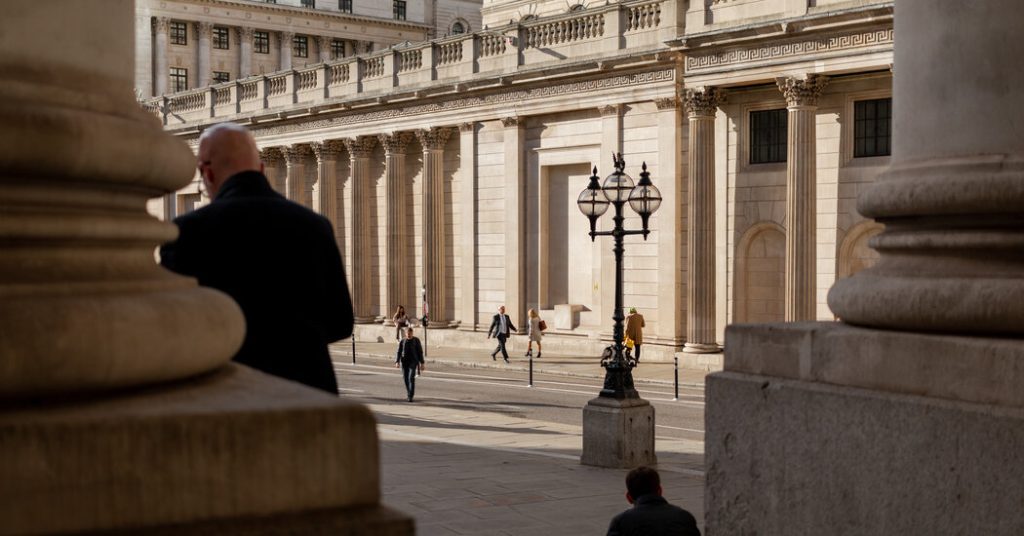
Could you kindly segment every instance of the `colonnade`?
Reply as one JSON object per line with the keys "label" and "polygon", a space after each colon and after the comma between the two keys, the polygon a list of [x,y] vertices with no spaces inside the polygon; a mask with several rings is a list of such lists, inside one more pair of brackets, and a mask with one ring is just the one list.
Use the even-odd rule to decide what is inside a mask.
{"label": "colonnade", "polygon": [[[389,315],[398,305],[415,303],[415,296],[411,293],[408,252],[413,238],[409,234],[405,201],[410,182],[405,163],[410,143],[416,138],[422,147],[423,168],[422,173],[422,250],[423,284],[427,290],[431,327],[448,327],[454,319],[454,312],[446,304],[451,291],[447,281],[446,238],[446,217],[444,174],[445,145],[454,133],[454,127],[433,127],[407,132],[397,132],[309,142],[262,148],[261,155],[270,184],[289,199],[314,210],[331,221],[339,242],[347,237],[351,246],[349,270],[356,323],[390,322]],[[386,222],[385,247],[380,284],[383,292],[377,295],[372,251],[375,246],[372,203],[376,200],[371,174],[373,156],[379,143],[384,155],[384,218]],[[340,181],[336,170],[344,152],[348,154],[351,207],[344,222],[339,222],[338,190]],[[315,164],[315,180],[310,191],[306,169]],[[283,175],[279,165],[285,163]]]}

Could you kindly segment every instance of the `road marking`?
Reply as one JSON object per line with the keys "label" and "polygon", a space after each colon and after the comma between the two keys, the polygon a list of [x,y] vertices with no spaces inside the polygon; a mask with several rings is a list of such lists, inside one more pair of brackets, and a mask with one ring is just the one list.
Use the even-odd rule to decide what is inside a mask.
{"label": "road marking", "polygon": [[366,391],[359,389],[358,389],[339,387],[338,390],[341,391],[345,391],[359,393],[365,393]]}
{"label": "road marking", "polygon": [[655,426],[657,427],[683,431],[689,432],[700,433],[702,434],[706,432],[703,430],[692,429],[679,427],[676,427],[665,425],[656,424]]}

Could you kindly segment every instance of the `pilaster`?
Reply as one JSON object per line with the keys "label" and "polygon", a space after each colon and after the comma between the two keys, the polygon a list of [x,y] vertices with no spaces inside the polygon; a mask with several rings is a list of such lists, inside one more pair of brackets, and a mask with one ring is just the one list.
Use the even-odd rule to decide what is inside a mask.
{"label": "pilaster", "polygon": [[816,318],[816,149],[816,120],[817,100],[828,81],[827,77],[815,74],[808,74],[801,77],[781,77],[777,79],[777,85],[786,98],[788,113],[786,228],[785,274],[785,321],[810,321]]}
{"label": "pilaster", "polygon": [[[593,263],[593,279],[595,286],[595,300],[598,304],[598,317],[602,319],[599,327],[601,336],[608,339],[613,338],[611,318],[614,313],[615,299],[614,279],[615,267],[614,250],[600,239],[592,242],[592,257],[600,261]],[[623,104],[602,105],[598,109],[601,116],[601,148],[599,160],[596,164],[597,172],[603,182],[603,178],[614,171],[611,165],[611,155],[622,152],[622,122]],[[612,217],[608,215],[598,220],[598,230],[603,231],[611,231],[614,225]]]}
{"label": "pilaster", "polygon": [[252,52],[254,28],[250,27],[239,27],[237,30],[237,38],[236,42],[239,47],[239,78],[245,78],[252,75]]}
{"label": "pilaster", "polygon": [[457,284],[461,285],[459,307],[457,318],[461,320],[460,329],[475,330],[478,319],[476,243],[477,228],[477,124],[473,122],[459,124],[460,186],[457,207],[461,215],[461,224],[459,228],[459,240],[461,244],[461,276]]}
{"label": "pilaster", "polygon": [[288,31],[278,32],[280,57],[279,60],[279,70],[288,70],[292,68],[292,45],[296,33]]}
{"label": "pilaster", "polygon": [[686,90],[683,101],[688,114],[689,131],[688,162],[689,181],[687,191],[687,224],[688,228],[687,255],[686,343],[683,351],[694,353],[718,352],[716,320],[715,175],[715,118],[718,106],[724,102],[724,95],[716,88],[697,88]]}
{"label": "pilaster", "polygon": [[352,290],[354,315],[356,323],[371,323],[375,320],[374,310],[371,248],[373,247],[371,213],[370,168],[370,158],[377,141],[373,136],[360,136],[342,140],[350,156],[350,168],[352,188],[352,207],[350,213],[351,222],[349,226],[351,230],[352,250]]}
{"label": "pilaster", "polygon": [[154,95],[165,95],[168,91],[169,68],[168,63],[168,29],[170,21],[168,17],[153,17],[152,24],[154,35]]}
{"label": "pilaster", "polygon": [[331,61],[330,52],[331,51],[330,46],[332,38],[328,36],[316,36],[315,41],[317,42],[319,62],[324,63]]}
{"label": "pilaster", "polygon": [[423,186],[422,195],[423,275],[429,309],[430,327],[448,327],[452,319],[447,302],[448,291],[447,286],[446,223],[444,190],[444,149],[453,129],[444,127],[416,130],[416,135],[423,148]]}
{"label": "pilaster", "polygon": [[517,327],[524,329],[526,318],[526,201],[526,174],[524,156],[526,119],[516,116],[500,118],[504,129],[504,145],[505,231],[505,300],[506,312]]}
{"label": "pilaster", "polygon": [[686,233],[682,215],[682,202],[684,194],[683,139],[682,115],[678,99],[674,96],[656,99],[657,119],[658,166],[655,181],[660,190],[663,199],[656,215],[658,246],[658,273],[657,277],[658,291],[657,328],[655,332],[658,338],[677,347],[682,344],[684,333],[684,308],[686,304],[684,289],[680,275],[683,269],[683,250]]}
{"label": "pilaster", "polygon": [[212,73],[210,65],[211,44],[213,24],[209,22],[202,21],[193,23],[198,40],[197,55],[197,68],[198,72],[196,78],[198,87],[204,87],[210,85]]}
{"label": "pilaster", "polygon": [[396,133],[392,134],[380,134],[377,138],[384,150],[385,160],[385,209],[387,221],[386,236],[385,283],[384,324],[393,325],[392,316],[399,305],[404,305],[410,314],[413,310],[412,296],[410,292],[412,277],[407,268],[411,263],[409,257],[409,242],[407,218],[408,207],[406,202],[409,179],[405,166],[408,144],[414,136],[410,133]]}

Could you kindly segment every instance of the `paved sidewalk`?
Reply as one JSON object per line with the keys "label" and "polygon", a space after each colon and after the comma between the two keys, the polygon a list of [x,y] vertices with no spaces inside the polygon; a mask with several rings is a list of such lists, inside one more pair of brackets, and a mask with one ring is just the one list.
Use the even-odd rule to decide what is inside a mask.
{"label": "paved sidewalk", "polygon": [[[523,371],[528,370],[529,362],[521,353],[514,355],[510,353],[511,363],[506,365],[499,356],[497,360],[491,360],[488,350],[437,346],[431,345],[427,350],[427,363],[431,363],[482,368],[503,368]],[[604,377],[604,369],[600,367],[600,358],[593,356],[569,355],[545,352],[542,358],[533,360],[534,372],[586,377]],[[646,362],[641,361],[641,365],[632,371],[635,381],[672,384],[674,380],[674,367],[672,363]],[[356,342],[356,359],[363,357],[394,360],[397,347],[396,343]],[[680,385],[703,386],[707,372],[697,370],[680,368],[678,372]],[[347,340],[330,345],[331,354],[340,359],[351,359],[352,353],[351,341]]]}

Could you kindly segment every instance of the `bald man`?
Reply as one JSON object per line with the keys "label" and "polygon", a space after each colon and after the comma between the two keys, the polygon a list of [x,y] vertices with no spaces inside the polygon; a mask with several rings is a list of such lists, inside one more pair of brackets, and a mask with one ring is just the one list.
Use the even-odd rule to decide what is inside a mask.
{"label": "bald man", "polygon": [[204,131],[199,141],[198,168],[212,203],[175,219],[180,231],[178,239],[161,247],[161,263],[173,271],[197,278],[200,285],[216,288],[234,297],[243,311],[247,326],[244,342],[234,359],[239,363],[337,395],[337,385],[327,344],[351,336],[353,324],[352,304],[332,226],[327,219],[279,195],[268,183],[253,135],[242,126],[223,122]]}

